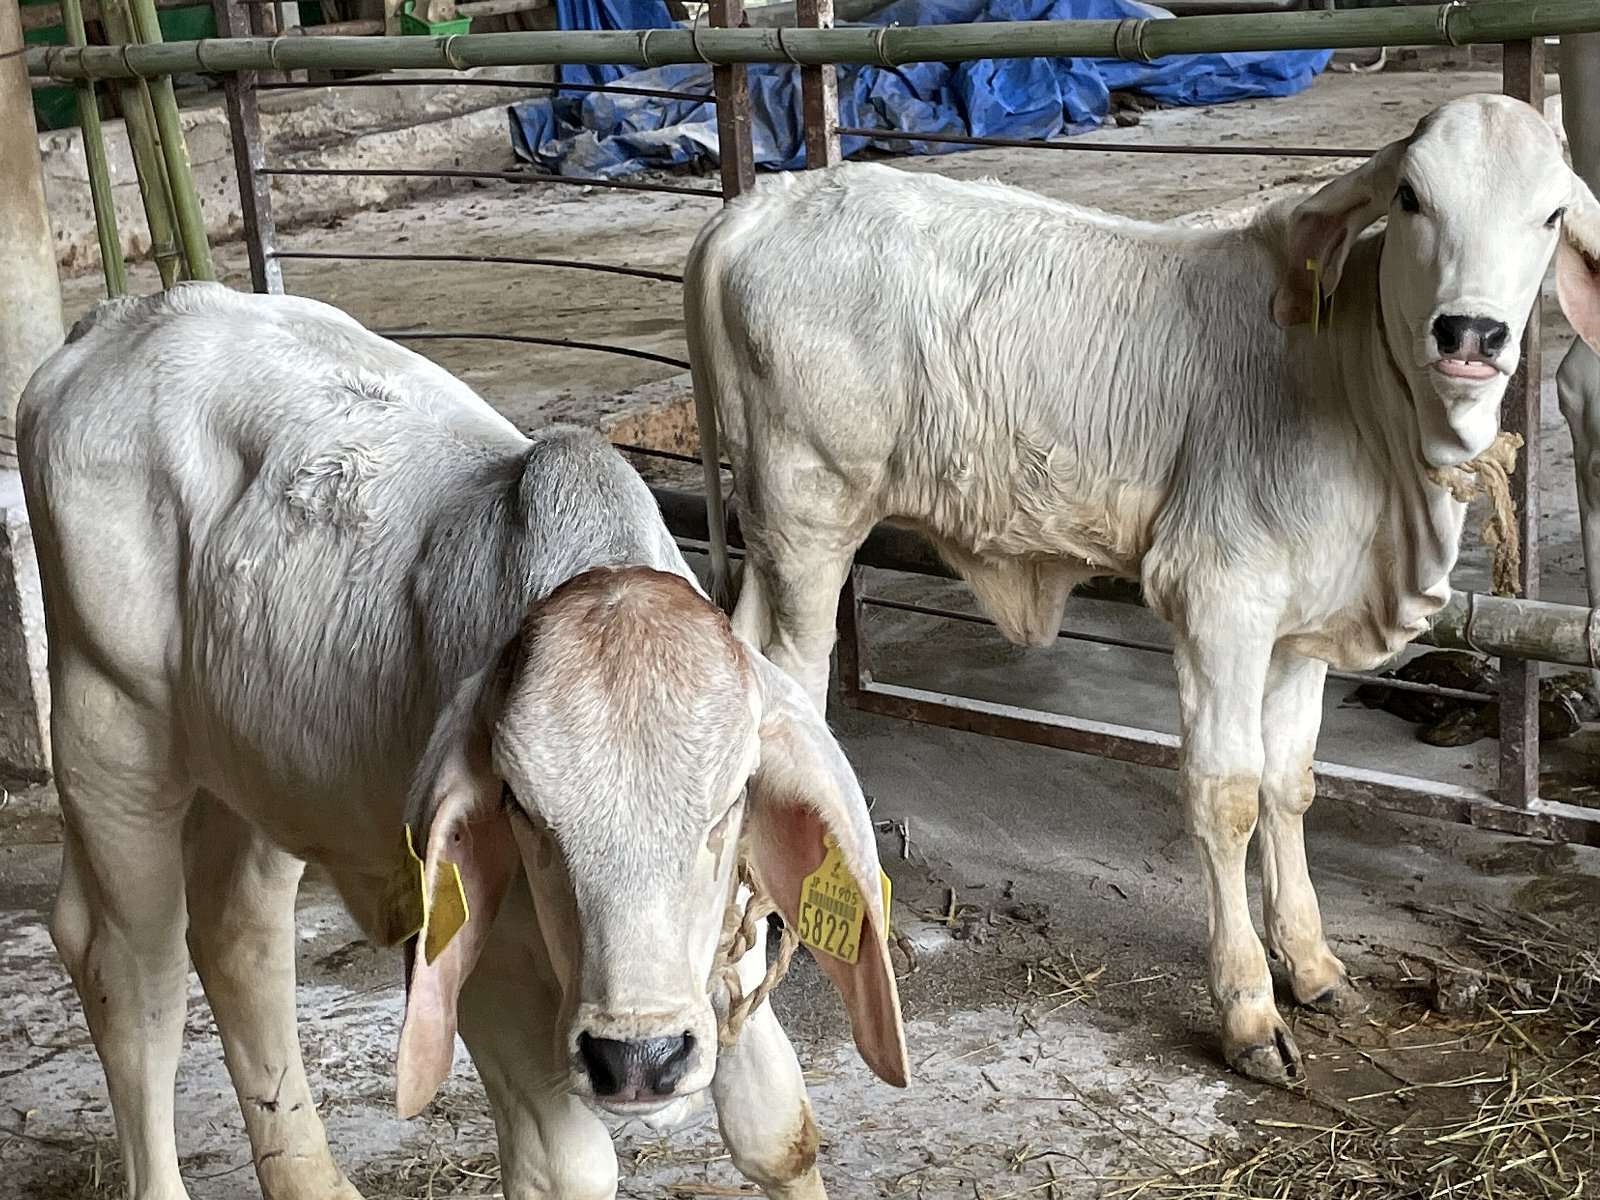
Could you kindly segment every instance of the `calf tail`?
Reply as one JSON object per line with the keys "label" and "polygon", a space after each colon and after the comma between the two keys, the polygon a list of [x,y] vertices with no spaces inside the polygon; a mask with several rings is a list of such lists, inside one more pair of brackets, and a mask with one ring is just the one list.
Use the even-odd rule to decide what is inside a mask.
{"label": "calf tail", "polygon": [[731,612],[738,593],[728,546],[727,522],[721,476],[717,410],[719,388],[716,326],[721,325],[721,309],[717,279],[707,263],[708,247],[720,219],[714,218],[691,248],[686,267],[684,285],[685,330],[690,357],[701,460],[703,467],[711,576],[709,590],[712,601],[726,612]]}

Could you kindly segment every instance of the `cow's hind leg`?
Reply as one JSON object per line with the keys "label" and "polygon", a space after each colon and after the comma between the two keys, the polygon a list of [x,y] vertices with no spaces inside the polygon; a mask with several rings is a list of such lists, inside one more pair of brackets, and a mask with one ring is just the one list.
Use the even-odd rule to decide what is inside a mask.
{"label": "cow's hind leg", "polygon": [[220,1031],[226,1063],[240,1103],[263,1196],[277,1200],[361,1200],[331,1157],[304,1071],[295,1015],[295,900],[303,864],[273,845],[214,798],[202,794],[191,813],[184,833],[190,919],[189,946]]}
{"label": "cow's hind leg", "polygon": [[185,1200],[175,1145],[174,1088],[186,1012],[188,959],[184,943],[185,913],[181,836],[190,791],[168,772],[166,729],[99,672],[80,662],[62,663],[68,652],[53,646],[52,678],[55,773],[64,822],[63,873],[51,924],[51,935],[77,989],[106,1079],[125,1171],[128,1200]]}
{"label": "cow's hind leg", "polygon": [[1251,1078],[1281,1086],[1301,1077],[1300,1054],[1276,1007],[1265,951],[1252,923],[1246,879],[1246,855],[1257,822],[1264,758],[1261,730],[1262,699],[1273,642],[1271,626],[1241,618],[1236,605],[1218,604],[1202,614],[1191,610],[1175,644],[1183,733],[1180,779],[1188,825],[1199,846],[1208,896],[1209,932],[1208,981],[1222,1023],[1223,1049],[1230,1067]]}
{"label": "cow's hind leg", "polygon": [[[719,1054],[712,1090],[723,1138],[735,1167],[773,1200],[825,1200],[826,1193],[816,1166],[819,1138],[797,1057],[770,1003],[764,1003],[748,1016],[734,1045]],[[768,970],[764,940],[745,955],[738,967],[741,986],[747,996],[759,986]]]}
{"label": "cow's hind leg", "polygon": [[811,524],[778,537],[747,534],[747,554],[739,597],[732,619],[735,631],[803,686],[819,711],[826,711],[830,657],[835,641],[839,594],[869,522],[852,522],[823,530]]}
{"label": "cow's hind leg", "polygon": [[1261,864],[1266,938],[1270,952],[1285,965],[1296,1001],[1322,1011],[1337,1013],[1357,1009],[1361,1002],[1342,964],[1325,942],[1318,902],[1308,874],[1302,820],[1314,797],[1313,755],[1321,718],[1325,664],[1281,649],[1273,655],[1263,708],[1264,771],[1261,792]]}

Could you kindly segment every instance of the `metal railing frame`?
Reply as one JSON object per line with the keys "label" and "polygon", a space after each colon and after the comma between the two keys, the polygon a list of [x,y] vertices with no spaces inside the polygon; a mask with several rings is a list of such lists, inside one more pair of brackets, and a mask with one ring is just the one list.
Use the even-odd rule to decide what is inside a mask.
{"label": "metal railing frame", "polygon": [[[304,39],[258,38],[248,0],[213,0],[223,38],[200,44],[111,48],[69,47],[30,52],[30,71],[69,80],[156,77],[177,69],[223,73],[252,281],[257,292],[282,292],[282,259],[386,257],[615,271],[678,283],[678,276],[591,263],[500,255],[390,255],[282,250],[276,246],[268,184],[274,174],[359,175],[370,171],[269,167],[263,155],[256,95],[262,86],[301,86],[261,80],[257,72],[309,66],[463,68],[476,64],[558,62],[711,63],[720,145],[720,189],[603,180],[603,185],[732,199],[754,184],[747,62],[786,61],[799,67],[807,168],[839,162],[841,135],[1108,152],[1354,156],[1367,152],[1334,148],[1035,142],[839,127],[834,62],[894,62],[1069,53],[1141,58],[1185,50],[1501,41],[1505,92],[1538,105],[1543,101],[1544,34],[1600,30],[1600,12],[1581,0],[1276,15],[1178,18],[1172,21],[1062,22],[879,30],[832,30],[832,0],[798,0],[795,27],[784,32],[743,28],[742,0],[716,0],[708,28],[691,32],[466,35],[439,39],[320,39],[314,55],[294,50]],[[1538,603],[1538,511],[1527,499],[1538,492],[1538,308],[1524,338],[1523,365],[1506,392],[1501,424],[1526,438],[1513,484],[1523,548],[1520,600],[1460,595],[1434,622],[1432,641],[1502,654],[1499,793],[1319,761],[1320,791],[1326,796],[1532,836],[1600,845],[1600,813],[1538,798],[1537,659],[1600,667],[1598,610]],[[862,566],[949,577],[929,547],[902,531],[878,530],[858,555],[840,602],[838,659],[843,702],[865,711],[1150,765],[1176,766],[1177,740],[1173,735],[880,682],[872,674],[863,616],[868,607],[889,607],[949,620],[984,620],[973,615],[864,595],[860,583]],[[681,360],[620,346],[497,332],[430,330],[390,332],[397,339],[477,338],[581,348],[686,366]],[[705,533],[680,494],[656,489],[673,533],[691,544]],[[1079,593],[1138,604],[1136,589],[1100,582]],[[1060,637],[1161,652],[1165,647],[1062,630]],[[403,78],[341,81],[342,86],[453,83],[455,78]],[[496,171],[518,182],[593,182]],[[360,41],[365,49],[340,56],[344,41]],[[628,446],[628,453],[686,457]],[[664,99],[704,99],[660,89]],[[479,175],[395,170],[386,174]]]}

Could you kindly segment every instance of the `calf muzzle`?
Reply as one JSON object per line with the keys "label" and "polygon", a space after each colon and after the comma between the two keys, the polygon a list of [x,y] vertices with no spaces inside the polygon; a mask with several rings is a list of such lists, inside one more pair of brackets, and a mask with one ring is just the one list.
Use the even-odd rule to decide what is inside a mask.
{"label": "calf muzzle", "polygon": [[597,1037],[584,1033],[578,1039],[579,1056],[598,1100],[616,1103],[648,1103],[669,1099],[684,1076],[692,1058],[695,1040],[691,1034],[624,1041]]}

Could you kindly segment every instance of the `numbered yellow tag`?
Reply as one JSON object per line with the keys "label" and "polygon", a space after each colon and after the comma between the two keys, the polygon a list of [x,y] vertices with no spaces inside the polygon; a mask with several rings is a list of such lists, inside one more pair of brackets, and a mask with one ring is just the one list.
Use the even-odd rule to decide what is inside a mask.
{"label": "numbered yellow tag", "polygon": [[[796,934],[802,943],[814,951],[850,964],[859,960],[860,940],[866,917],[865,901],[844,861],[835,839],[831,834],[824,837],[825,855],[819,867],[802,881]],[[889,913],[892,893],[890,879],[880,871],[884,917]]]}
{"label": "numbered yellow tag", "polygon": [[427,895],[424,863],[415,852],[412,831],[408,822],[404,829],[401,866],[394,887],[395,922],[391,944],[421,934],[423,939],[425,962],[431,965],[471,917],[459,869],[455,863],[443,861],[431,898]]}

